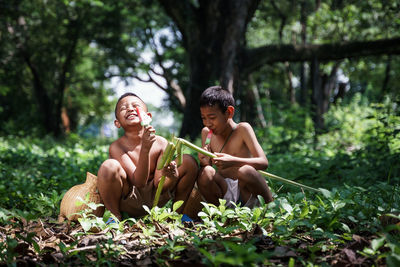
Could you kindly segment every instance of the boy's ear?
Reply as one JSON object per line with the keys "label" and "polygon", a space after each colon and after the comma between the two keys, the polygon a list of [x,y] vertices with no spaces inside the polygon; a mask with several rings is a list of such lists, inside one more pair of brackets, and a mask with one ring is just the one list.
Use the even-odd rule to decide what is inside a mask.
{"label": "boy's ear", "polygon": [[228,114],[228,118],[233,118],[235,110],[236,109],[232,106],[228,106],[226,112]]}
{"label": "boy's ear", "polygon": [[116,119],[114,121],[114,125],[118,128],[122,127],[121,126],[120,122]]}

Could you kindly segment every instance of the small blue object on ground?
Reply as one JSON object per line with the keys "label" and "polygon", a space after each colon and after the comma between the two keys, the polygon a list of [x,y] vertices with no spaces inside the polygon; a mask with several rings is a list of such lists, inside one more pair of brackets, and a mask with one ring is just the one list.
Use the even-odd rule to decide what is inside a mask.
{"label": "small blue object on ground", "polygon": [[193,218],[192,220],[188,215],[184,214],[183,215],[181,219],[181,222],[193,222]]}
{"label": "small blue object on ground", "polygon": [[111,217],[107,220],[106,225],[112,224],[117,222]]}

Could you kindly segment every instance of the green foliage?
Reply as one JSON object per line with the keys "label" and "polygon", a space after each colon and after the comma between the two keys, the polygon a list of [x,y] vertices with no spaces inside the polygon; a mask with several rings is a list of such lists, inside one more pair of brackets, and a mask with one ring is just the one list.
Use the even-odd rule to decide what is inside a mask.
{"label": "green foliage", "polygon": [[[369,104],[364,98],[356,96],[351,103],[336,105],[325,116],[330,131],[316,137],[307,130],[289,127],[289,135],[276,134],[285,128],[285,123],[300,123],[301,119],[297,120],[297,111],[285,114],[286,118],[280,125],[256,133],[268,155],[271,172],[297,180],[314,187],[323,187],[320,193],[302,192],[297,188],[288,186],[272,180],[268,181],[275,199],[272,203],[267,204],[259,197],[261,205],[251,209],[237,205],[227,209],[223,199],[218,206],[206,203],[199,215],[201,222],[181,224],[181,215],[175,211],[183,204],[170,202],[164,207],[145,208],[149,214],[141,218],[127,218],[116,223],[106,224],[111,215],[107,210],[102,219],[91,215],[90,211],[98,206],[83,200],[90,209],[81,212],[78,224],[82,229],[73,233],[78,240],[67,245],[61,242],[57,245],[66,260],[91,265],[88,256],[76,247],[80,238],[89,237],[96,231],[106,236],[92,248],[98,263],[111,264],[124,256],[124,243],[119,240],[135,234],[138,238],[135,249],[152,247],[149,252],[159,265],[167,266],[194,254],[197,261],[209,266],[234,265],[240,266],[271,265],[278,259],[288,265],[322,265],[327,258],[356,242],[354,238],[360,236],[368,241],[353,253],[363,258],[370,264],[397,266],[400,247],[399,223],[383,223],[382,217],[399,219],[400,207],[399,167],[396,163],[400,153],[399,136],[399,115],[396,103]],[[0,138],[1,177],[0,182],[0,225],[17,225],[18,220],[34,220],[41,217],[57,218],[60,200],[64,192],[74,185],[84,182],[85,171],[95,173],[103,160],[107,158],[108,140],[83,140],[73,135],[62,143],[49,137],[41,139],[10,136]],[[19,256],[18,244],[23,242],[39,255],[45,255],[33,233],[5,238],[0,241],[0,263],[13,264]]]}
{"label": "green foliage", "polygon": [[[305,184],[314,183],[319,187],[330,188],[339,183],[344,183],[363,186],[372,185],[379,181],[386,181],[394,185],[399,178],[400,170],[396,160],[400,157],[399,141],[400,133],[398,128],[400,117],[398,111],[398,103],[388,102],[380,104],[369,104],[365,97],[357,94],[349,105],[339,104],[332,106],[330,110],[325,116],[326,123],[329,131],[318,136],[313,136],[312,132],[308,131],[303,135],[304,128],[296,130],[292,125],[295,119],[289,119],[281,122],[276,126],[269,127],[266,131],[256,131],[271,163],[269,171],[288,178],[299,179]],[[294,112],[285,114],[286,117],[297,117],[298,113]],[[288,128],[287,134],[283,132]]]}
{"label": "green foliage", "polygon": [[1,167],[0,200],[1,206],[7,209],[13,209],[26,210],[37,216],[54,216],[58,214],[59,204],[64,192],[73,186],[84,182],[87,171],[96,173],[100,165],[107,157],[108,146],[101,142],[105,141],[91,141],[87,140],[83,142],[73,138],[67,140],[63,143],[57,143],[54,139],[48,138],[41,139],[33,138],[22,138],[9,136],[9,138],[0,138],[0,157]]}
{"label": "green foliage", "polygon": [[[143,207],[149,215],[149,219],[155,222],[162,222],[170,220],[172,220],[176,223],[178,223],[182,216],[180,215],[176,212],[183,203],[183,201],[178,201],[172,204],[172,202],[173,201],[170,201],[167,203],[162,207],[155,206],[150,209],[149,207],[145,206],[143,206]],[[172,205],[172,209],[171,210],[171,205]]]}
{"label": "green foliage", "polygon": [[[104,72],[108,67],[104,54],[92,44],[93,40],[102,36],[107,32],[109,38],[118,36],[118,14],[119,8],[115,1],[106,5],[100,1],[58,1],[54,2],[38,1],[8,1],[1,4],[4,15],[0,18],[1,24],[7,30],[3,31],[0,41],[0,53],[3,59],[0,63],[0,85],[2,95],[1,102],[0,119],[5,123],[0,126],[0,131],[8,134],[31,135],[35,133],[42,136],[62,125],[58,122],[63,107],[68,113],[71,131],[76,131],[79,122],[84,125],[92,120],[103,120],[105,114],[112,110],[108,98],[112,91],[105,88],[104,79]],[[30,112],[21,112],[21,106]],[[106,18],[112,23],[107,23]]]}

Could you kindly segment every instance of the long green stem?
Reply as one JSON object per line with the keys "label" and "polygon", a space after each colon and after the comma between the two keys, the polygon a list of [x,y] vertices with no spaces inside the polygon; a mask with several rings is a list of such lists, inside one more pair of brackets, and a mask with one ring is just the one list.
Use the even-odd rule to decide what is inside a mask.
{"label": "long green stem", "polygon": [[203,149],[192,143],[186,140],[181,138],[176,138],[179,139],[182,143],[183,144],[192,149],[207,156],[211,158],[213,158],[217,157],[216,155],[208,151]]}
{"label": "long green stem", "polygon": [[172,148],[173,144],[172,142],[169,142],[166,147],[159,162],[157,166],[157,170],[161,170],[165,165],[165,163],[167,159],[169,156],[169,154]]}
{"label": "long green stem", "polygon": [[[163,167],[164,167],[170,164],[171,162],[176,149],[175,145],[171,142],[169,144],[172,147],[168,150],[170,151],[167,151],[168,147],[168,144],[167,146],[164,153],[166,154],[166,156]],[[153,204],[153,207],[157,206],[159,201],[159,197],[160,197],[165,180],[165,176],[162,176],[158,185],[156,193]],[[166,153],[165,152],[168,152],[168,154]]]}
{"label": "long green stem", "polygon": [[[320,192],[320,190],[298,183],[293,181],[264,171],[258,170],[259,173],[264,176],[273,179],[292,185],[307,189],[316,192]],[[211,158],[213,158],[217,157],[216,155],[208,151],[201,148],[186,140],[181,138],[175,138],[181,141],[181,143],[194,150],[207,156]]]}
{"label": "long green stem", "polygon": [[265,171],[258,170],[259,173],[266,177],[281,181],[282,182],[293,185],[300,187],[316,192],[320,192],[320,190],[315,188],[298,183],[288,179],[286,179],[282,177],[269,173]]}
{"label": "long green stem", "polygon": [[165,180],[165,176],[162,176],[158,185],[156,193],[153,204],[153,207],[157,206],[159,201],[159,198],[161,194],[162,190]]}

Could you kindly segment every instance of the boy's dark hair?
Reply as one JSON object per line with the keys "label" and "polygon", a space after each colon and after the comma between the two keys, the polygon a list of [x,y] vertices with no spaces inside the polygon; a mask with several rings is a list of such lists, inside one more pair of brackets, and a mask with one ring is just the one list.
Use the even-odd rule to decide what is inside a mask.
{"label": "boy's dark hair", "polygon": [[231,93],[227,90],[220,86],[213,86],[208,88],[202,93],[202,94],[200,98],[200,107],[218,105],[218,106],[223,113],[226,111],[228,106],[234,106],[234,99]]}
{"label": "boy's dark hair", "polygon": [[137,95],[135,93],[127,92],[120,96],[115,106],[115,116],[117,119],[117,107],[119,102],[124,98],[129,96],[133,96],[138,98],[139,99],[145,104],[145,102]]}

